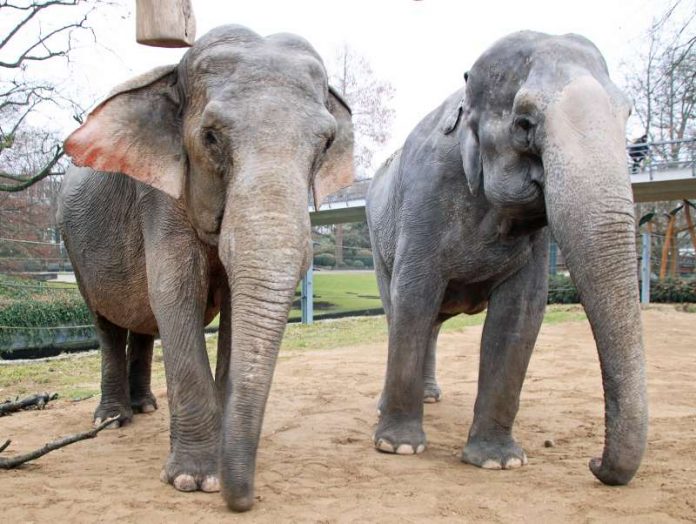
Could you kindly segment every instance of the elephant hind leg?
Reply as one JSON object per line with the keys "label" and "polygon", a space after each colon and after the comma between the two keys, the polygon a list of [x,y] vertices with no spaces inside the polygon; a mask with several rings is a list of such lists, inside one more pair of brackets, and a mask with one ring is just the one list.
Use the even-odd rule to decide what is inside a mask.
{"label": "elephant hind leg", "polygon": [[437,340],[442,323],[438,320],[433,327],[426,352],[424,362],[423,372],[424,392],[424,403],[434,403],[439,402],[442,398],[442,391],[436,379],[436,350]]}
{"label": "elephant hind leg", "polygon": [[128,369],[128,376],[130,399],[130,404],[134,413],[149,413],[154,411],[158,408],[156,399],[151,390],[151,369],[154,341],[154,336],[135,333],[131,331],[128,335],[127,351]]}
{"label": "elephant hind leg", "polygon": [[94,422],[96,426],[109,417],[119,417],[109,426],[114,428],[130,421],[133,413],[130,404],[130,397],[128,388],[126,354],[126,344],[127,330],[114,324],[102,316],[95,314],[95,328],[101,351],[101,401],[94,414]]}

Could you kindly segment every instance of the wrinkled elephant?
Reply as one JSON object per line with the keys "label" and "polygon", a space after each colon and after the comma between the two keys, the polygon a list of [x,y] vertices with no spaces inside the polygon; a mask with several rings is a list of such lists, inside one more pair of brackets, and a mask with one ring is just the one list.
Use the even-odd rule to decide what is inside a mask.
{"label": "wrinkled elephant", "polygon": [[[297,284],[312,257],[308,203],[311,190],[315,201],[353,181],[351,110],[327,84],[327,73],[317,52],[303,38],[283,33],[264,38],[241,26],[222,26],[199,39],[177,65],[158,68],[117,88],[64,143],[75,165],[66,176],[62,190],[59,217],[63,235],[82,292],[93,314],[102,350],[102,398],[94,419],[116,415],[129,420],[133,408],[148,411],[156,407],[148,384],[153,335],[162,338],[170,413],[171,449],[161,477],[180,490],[222,491],[226,502],[235,511],[252,507],[256,453],[268,394],[280,344]],[[213,378],[207,356],[203,328],[220,311],[217,367]]]}
{"label": "wrinkled elephant", "polygon": [[632,196],[625,160],[624,137],[630,103],[609,78],[604,58],[591,42],[577,35],[554,36],[522,31],[499,40],[478,59],[465,77],[467,84],[421,121],[408,137],[402,149],[381,167],[368,190],[367,209],[379,286],[389,325],[388,363],[374,445],[382,451],[405,454],[422,452],[427,444],[422,426],[423,400],[437,401],[441,394],[435,378],[435,346],[440,325],[455,314],[476,313],[488,308],[481,344],[478,390],[472,424],[461,460],[485,468],[513,468],[527,463],[527,456],[511,435],[525,373],[542,321],[547,298],[548,238],[550,230],[561,248],[593,330],[600,359],[605,398],[606,439],[602,457],[590,460],[590,469],[605,484],[627,484],[638,469],[646,445],[647,409],[635,247]]}

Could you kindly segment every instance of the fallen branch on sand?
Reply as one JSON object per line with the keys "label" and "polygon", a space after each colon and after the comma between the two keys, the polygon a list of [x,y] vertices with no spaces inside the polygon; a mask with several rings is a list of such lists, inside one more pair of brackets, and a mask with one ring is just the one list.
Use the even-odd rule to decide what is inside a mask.
{"label": "fallen branch on sand", "polygon": [[[120,417],[109,417],[92,429],[85,432],[62,437],[46,444],[43,447],[25,454],[7,458],[0,457],[0,469],[12,469],[24,463],[38,458],[50,452],[76,442],[87,439],[93,438],[110,424]],[[7,440],[4,444],[0,445],[0,453],[6,449],[10,444],[12,440]]]}
{"label": "fallen branch on sand", "polygon": [[7,400],[1,403],[0,404],[0,417],[18,411],[32,408],[43,409],[48,402],[59,398],[57,393],[50,394],[46,392],[32,395],[19,400]]}

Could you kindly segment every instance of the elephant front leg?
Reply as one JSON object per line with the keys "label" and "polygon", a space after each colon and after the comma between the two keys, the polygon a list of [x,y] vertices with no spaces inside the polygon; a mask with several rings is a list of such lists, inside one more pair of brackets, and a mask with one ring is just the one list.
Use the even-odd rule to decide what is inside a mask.
{"label": "elephant front leg", "polygon": [[[411,454],[424,452],[426,445],[426,438],[422,426],[424,391],[424,363],[427,351],[433,335],[433,331],[445,285],[429,277],[414,284],[411,278],[400,278],[395,275],[391,292],[391,311],[388,318],[389,326],[389,344],[386,380],[381,402],[379,422],[374,435],[375,446],[381,451],[400,454]],[[400,280],[409,283],[405,286],[400,285]]]}
{"label": "elephant front leg", "polygon": [[521,270],[495,289],[490,299],[482,337],[479,374],[478,392],[474,410],[474,418],[466,445],[463,450],[461,460],[466,463],[489,469],[507,469],[519,467],[527,463],[526,454],[513,438],[512,429],[519,406],[520,394],[529,361],[543,318],[547,296],[547,247],[546,236],[543,231],[534,242],[532,258]]}
{"label": "elephant front leg", "polygon": [[149,413],[154,411],[158,408],[156,399],[151,390],[151,369],[154,341],[155,336],[129,332],[127,349],[128,361],[128,375],[130,395],[130,403],[134,413]]}
{"label": "elephant front leg", "polygon": [[[219,491],[219,467],[220,413],[216,399],[215,387],[206,349],[203,325],[207,293],[207,265],[204,254],[189,244],[184,247],[188,252],[186,257],[182,259],[179,248],[174,254],[165,250],[148,260],[148,282],[151,304],[156,316],[163,346],[163,354],[170,414],[170,453],[161,475],[161,480],[171,484],[180,491]],[[176,245],[175,239],[171,239],[169,243]]]}

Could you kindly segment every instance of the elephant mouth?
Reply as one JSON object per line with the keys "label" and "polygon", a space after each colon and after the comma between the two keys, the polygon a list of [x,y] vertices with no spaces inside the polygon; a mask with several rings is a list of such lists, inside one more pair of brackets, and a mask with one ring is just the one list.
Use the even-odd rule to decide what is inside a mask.
{"label": "elephant mouth", "polygon": [[198,230],[196,232],[200,240],[206,244],[214,246],[218,246],[219,240],[219,229],[215,232],[209,232]]}

